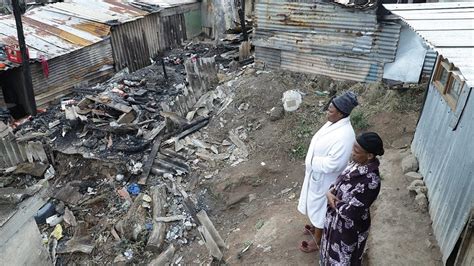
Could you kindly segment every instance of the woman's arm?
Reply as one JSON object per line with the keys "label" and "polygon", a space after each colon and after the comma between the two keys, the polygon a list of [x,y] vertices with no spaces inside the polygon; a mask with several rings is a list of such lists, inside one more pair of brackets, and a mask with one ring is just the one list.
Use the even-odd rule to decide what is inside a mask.
{"label": "woman's arm", "polygon": [[350,218],[351,217],[357,218],[361,214],[360,212],[362,209],[369,208],[378,196],[380,189],[380,180],[377,174],[373,173],[370,173],[366,176],[372,176],[371,178],[369,177],[363,178],[362,182],[357,183],[355,188],[348,192],[346,192],[352,194],[344,201],[341,200],[336,202],[335,207],[336,211],[342,215]]}

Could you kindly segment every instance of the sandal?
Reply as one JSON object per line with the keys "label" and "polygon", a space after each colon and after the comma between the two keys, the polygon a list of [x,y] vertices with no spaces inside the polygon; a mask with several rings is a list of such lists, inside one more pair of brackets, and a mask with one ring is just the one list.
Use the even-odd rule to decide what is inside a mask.
{"label": "sandal", "polygon": [[309,253],[315,252],[319,250],[319,246],[312,240],[310,241],[302,241],[300,246],[299,248],[302,252]]}
{"label": "sandal", "polygon": [[306,235],[311,235],[315,233],[315,227],[311,225],[306,224],[304,227],[304,229],[303,234]]}

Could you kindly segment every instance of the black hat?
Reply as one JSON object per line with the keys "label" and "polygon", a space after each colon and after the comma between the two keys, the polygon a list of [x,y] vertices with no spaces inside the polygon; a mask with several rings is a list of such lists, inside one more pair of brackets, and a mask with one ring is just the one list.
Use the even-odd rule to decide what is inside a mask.
{"label": "black hat", "polygon": [[351,114],[352,109],[354,108],[358,105],[357,96],[354,92],[350,91],[349,91],[344,94],[333,99],[332,102],[335,107],[341,112],[347,115]]}
{"label": "black hat", "polygon": [[366,132],[368,133],[363,133],[358,136],[357,139],[357,143],[366,151],[375,155],[379,155],[380,156],[384,154],[383,142],[379,135],[377,133],[373,132]]}

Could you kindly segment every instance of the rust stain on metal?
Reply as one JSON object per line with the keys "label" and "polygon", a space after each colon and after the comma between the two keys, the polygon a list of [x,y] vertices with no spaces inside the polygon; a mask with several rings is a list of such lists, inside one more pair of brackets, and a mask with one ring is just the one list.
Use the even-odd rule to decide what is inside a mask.
{"label": "rust stain on metal", "polygon": [[86,74],[97,71],[103,67],[105,65],[111,65],[114,63],[112,59],[110,58],[103,58],[101,61],[84,69],[81,69],[74,73],[74,74],[72,77],[73,79],[78,80],[78,81],[83,79]]}
{"label": "rust stain on metal", "polygon": [[293,19],[291,16],[291,14],[277,14],[278,17],[283,17],[277,21],[279,21],[287,25],[293,26],[297,26],[308,27],[310,26],[307,22]]}
{"label": "rust stain on metal", "polygon": [[143,16],[147,15],[147,12],[141,10],[134,7],[130,5],[126,4],[113,0],[104,0],[102,1],[109,4],[113,6],[109,9],[117,13],[125,13],[130,14],[136,16]]}
{"label": "rust stain on metal", "polygon": [[18,43],[17,39],[11,36],[3,35],[3,37],[0,33],[0,39],[3,44],[10,45],[18,45]]}
{"label": "rust stain on metal", "polygon": [[25,22],[31,27],[35,29],[37,34],[43,36],[48,36],[48,34],[54,35],[59,37],[71,43],[82,46],[87,46],[92,44],[93,42],[90,41],[80,37],[73,34],[52,26],[46,24],[35,20],[25,16],[24,18],[23,16],[23,21]]}
{"label": "rust stain on metal", "polygon": [[89,33],[102,38],[108,36],[110,33],[110,26],[108,26],[108,25],[90,21],[86,21],[88,22],[83,22],[79,24],[72,26],[75,28]]}

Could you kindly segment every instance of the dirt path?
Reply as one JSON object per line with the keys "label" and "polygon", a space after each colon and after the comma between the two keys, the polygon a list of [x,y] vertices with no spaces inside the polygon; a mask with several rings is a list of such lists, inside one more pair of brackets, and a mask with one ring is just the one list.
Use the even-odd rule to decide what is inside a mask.
{"label": "dirt path", "polygon": [[388,150],[381,161],[382,187],[381,192],[375,204],[372,214],[372,224],[368,246],[368,251],[369,265],[442,265],[441,255],[432,231],[430,218],[427,212],[422,212],[416,209],[413,195],[411,196],[406,188],[409,184],[410,180],[402,174],[400,163],[404,156],[410,153],[406,150],[392,150]]}

